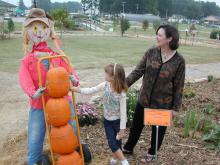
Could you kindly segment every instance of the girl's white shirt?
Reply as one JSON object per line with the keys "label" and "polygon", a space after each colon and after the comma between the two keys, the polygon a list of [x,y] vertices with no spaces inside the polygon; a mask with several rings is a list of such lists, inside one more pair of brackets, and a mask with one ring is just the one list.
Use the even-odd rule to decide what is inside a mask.
{"label": "girl's white shirt", "polygon": [[120,129],[124,129],[126,128],[127,116],[126,97],[126,93],[124,92],[123,92],[119,94],[115,92],[111,89],[110,82],[104,81],[106,82],[101,83],[98,85],[94,87],[88,88],[82,88],[80,89],[80,93],[85,94],[92,94],[101,91],[103,91],[103,98],[104,114],[104,118],[107,120],[111,121],[115,120],[120,119]]}

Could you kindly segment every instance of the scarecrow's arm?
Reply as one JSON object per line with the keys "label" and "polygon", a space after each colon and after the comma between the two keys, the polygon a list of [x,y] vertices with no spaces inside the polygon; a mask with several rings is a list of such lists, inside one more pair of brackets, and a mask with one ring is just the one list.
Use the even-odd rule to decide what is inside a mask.
{"label": "scarecrow's arm", "polygon": [[36,90],[35,91],[35,87],[33,81],[29,72],[26,65],[24,60],[22,60],[21,66],[19,72],[19,82],[21,87],[26,94],[30,97],[32,97],[34,94]]}

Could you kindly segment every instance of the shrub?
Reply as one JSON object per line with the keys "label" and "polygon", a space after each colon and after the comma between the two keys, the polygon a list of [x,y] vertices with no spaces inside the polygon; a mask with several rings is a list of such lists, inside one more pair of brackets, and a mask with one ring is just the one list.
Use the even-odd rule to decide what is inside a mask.
{"label": "shrub", "polygon": [[149,24],[148,20],[144,20],[142,23],[142,27],[144,30],[145,32],[147,28],[148,30]]}
{"label": "shrub", "polygon": [[96,112],[95,111],[95,106],[87,103],[78,103],[77,106],[77,112],[79,121],[79,125],[82,127],[86,125],[88,126],[89,125],[94,125],[96,124],[98,120],[98,116]]}
{"label": "shrub", "polygon": [[220,30],[212,30],[212,32],[210,34],[210,38],[213,39],[217,39],[217,34],[219,34],[220,36]]}
{"label": "shrub", "polygon": [[134,112],[137,102],[138,96],[138,90],[134,88],[133,88],[129,89],[129,90],[127,94],[127,126],[131,126],[133,120]]}

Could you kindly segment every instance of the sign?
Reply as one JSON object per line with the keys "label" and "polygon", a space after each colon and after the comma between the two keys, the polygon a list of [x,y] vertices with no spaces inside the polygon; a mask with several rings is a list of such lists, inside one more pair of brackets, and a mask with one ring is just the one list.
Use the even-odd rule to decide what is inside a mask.
{"label": "sign", "polygon": [[149,125],[166,126],[171,126],[172,118],[172,112],[171,110],[155,109],[145,109],[144,112],[144,123],[145,125]]}

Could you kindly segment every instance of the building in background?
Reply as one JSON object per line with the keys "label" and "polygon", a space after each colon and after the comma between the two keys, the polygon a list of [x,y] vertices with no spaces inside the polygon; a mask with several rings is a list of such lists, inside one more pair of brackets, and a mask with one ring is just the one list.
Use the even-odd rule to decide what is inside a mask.
{"label": "building in background", "polygon": [[4,1],[0,0],[0,15],[8,16],[9,15],[13,15],[15,13],[17,6]]}

